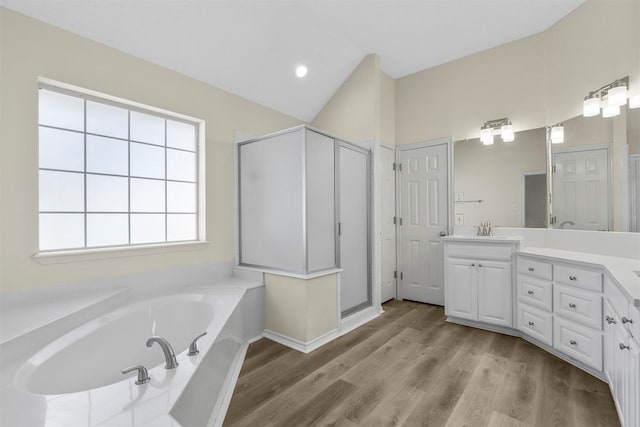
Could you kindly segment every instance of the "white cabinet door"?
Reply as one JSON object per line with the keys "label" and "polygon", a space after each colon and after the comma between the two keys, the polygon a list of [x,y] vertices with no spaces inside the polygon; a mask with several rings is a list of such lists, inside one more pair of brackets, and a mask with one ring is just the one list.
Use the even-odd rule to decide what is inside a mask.
{"label": "white cabinet door", "polygon": [[625,389],[626,395],[626,401],[625,426],[640,426],[640,348],[633,338],[629,338],[628,343],[629,348],[625,350],[627,352],[625,373],[626,385]]}
{"label": "white cabinet door", "polygon": [[626,395],[625,389],[627,381],[626,374],[626,369],[625,365],[627,357],[627,351],[620,345],[624,346],[627,345],[627,333],[618,318],[614,328],[613,357],[614,379],[613,385],[615,386],[613,394],[614,400],[617,403],[618,409],[624,418],[628,411]]}
{"label": "white cabinet door", "polygon": [[478,320],[489,323],[510,327],[512,326],[512,302],[511,279],[511,264],[507,262],[487,261],[478,261],[477,267]]}
{"label": "white cabinet door", "polygon": [[477,276],[477,269],[475,261],[462,259],[458,260],[449,259],[447,263],[447,289],[446,314],[457,317],[473,320],[477,320],[477,288],[476,284]]}
{"label": "white cabinet door", "polygon": [[615,392],[616,388],[615,363],[614,365],[616,348],[615,335],[615,330],[617,322],[617,317],[614,310],[611,305],[608,299],[605,301],[604,310],[605,319],[604,326],[604,373],[606,378],[610,385],[611,390]]}

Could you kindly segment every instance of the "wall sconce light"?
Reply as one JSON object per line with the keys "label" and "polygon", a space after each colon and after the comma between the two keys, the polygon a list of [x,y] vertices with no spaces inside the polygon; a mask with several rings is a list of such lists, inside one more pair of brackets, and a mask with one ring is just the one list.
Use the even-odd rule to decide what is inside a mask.
{"label": "wall sconce light", "polygon": [[549,139],[552,144],[557,144],[564,143],[564,127],[562,123],[559,123],[548,128],[549,134]]}
{"label": "wall sconce light", "polygon": [[583,116],[588,117],[597,116],[602,108],[602,116],[606,118],[617,116],[620,112],[620,107],[626,104],[629,97],[629,108],[640,108],[640,95],[630,96],[627,89],[629,85],[629,77],[625,76],[594,91],[592,91],[584,98],[583,105]]}
{"label": "wall sconce light", "polygon": [[495,134],[499,134],[502,138],[503,142],[514,142],[515,136],[511,122],[506,118],[486,121],[481,128],[480,137],[481,142],[485,145],[491,145],[495,142],[493,138]]}

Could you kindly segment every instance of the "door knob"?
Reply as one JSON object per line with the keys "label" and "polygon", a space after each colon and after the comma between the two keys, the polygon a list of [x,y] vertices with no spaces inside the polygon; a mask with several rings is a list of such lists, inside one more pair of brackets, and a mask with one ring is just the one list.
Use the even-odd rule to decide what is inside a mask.
{"label": "door knob", "polygon": [[446,232],[442,231],[439,233],[440,237],[444,237],[446,236]]}

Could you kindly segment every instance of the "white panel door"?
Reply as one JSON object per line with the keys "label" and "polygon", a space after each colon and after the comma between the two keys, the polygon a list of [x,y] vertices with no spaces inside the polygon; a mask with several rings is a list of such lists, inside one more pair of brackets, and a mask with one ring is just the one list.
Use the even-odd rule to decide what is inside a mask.
{"label": "white panel door", "polygon": [[401,168],[400,175],[400,223],[401,277],[401,298],[439,305],[444,305],[444,271],[443,247],[440,234],[446,235],[448,230],[448,146],[445,142],[440,144],[411,149],[400,149],[400,157]]}
{"label": "white panel door", "polygon": [[396,226],[394,222],[396,202],[395,197],[395,173],[393,165],[395,160],[394,150],[386,147],[380,147],[381,161],[381,243],[381,301],[384,302],[396,297],[396,279],[395,275],[396,267]]}
{"label": "white panel door", "polygon": [[574,151],[554,153],[553,194],[553,209],[556,219],[555,228],[572,228],[584,230],[605,231],[609,229],[609,182],[608,149],[588,149],[581,151]]}
{"label": "white panel door", "polygon": [[369,155],[368,151],[340,142],[339,151],[339,202],[340,266],[343,270],[340,282],[340,309],[343,317],[371,304],[371,296],[369,282],[369,226],[368,222],[369,198]]}

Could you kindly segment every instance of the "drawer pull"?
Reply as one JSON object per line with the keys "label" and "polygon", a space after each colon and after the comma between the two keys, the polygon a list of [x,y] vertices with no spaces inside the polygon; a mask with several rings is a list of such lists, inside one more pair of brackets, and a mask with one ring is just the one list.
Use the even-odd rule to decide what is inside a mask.
{"label": "drawer pull", "polygon": [[528,267],[528,271],[533,272],[534,270],[534,268],[532,267]]}
{"label": "drawer pull", "polygon": [[622,343],[620,343],[619,346],[620,350],[625,350],[626,348],[626,350],[630,349],[630,347]]}
{"label": "drawer pull", "polygon": [[613,317],[607,316],[606,315],[606,320],[608,324],[615,324],[617,323],[615,319]]}
{"label": "drawer pull", "polygon": [[623,324],[630,323],[632,324],[633,323],[633,319],[629,319],[625,317],[621,317],[623,318],[621,319]]}
{"label": "drawer pull", "polygon": [[569,276],[569,280],[574,281],[575,281],[578,279],[574,276]]}
{"label": "drawer pull", "polygon": [[530,290],[529,290],[526,292],[530,295],[533,295],[534,293],[534,291]]}
{"label": "drawer pull", "polygon": [[578,343],[574,340],[570,340],[569,343],[574,346],[578,345],[576,344]]}
{"label": "drawer pull", "polygon": [[569,303],[569,308],[574,309],[576,308],[576,305],[573,303]]}
{"label": "drawer pull", "polygon": [[534,322],[530,321],[528,323],[529,326],[534,326]]}

